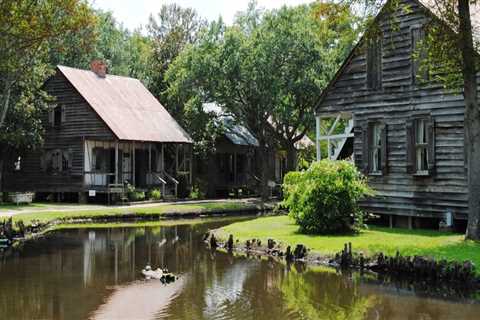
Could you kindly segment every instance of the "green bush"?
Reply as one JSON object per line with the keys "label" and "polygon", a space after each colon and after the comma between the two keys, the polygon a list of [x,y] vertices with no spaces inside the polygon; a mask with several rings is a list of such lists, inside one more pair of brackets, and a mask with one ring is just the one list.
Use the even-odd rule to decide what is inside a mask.
{"label": "green bush", "polygon": [[145,192],[139,191],[136,190],[133,186],[129,185],[128,188],[127,195],[129,200],[132,201],[141,201],[145,200]]}
{"label": "green bush", "polygon": [[288,173],[285,177],[283,186],[284,196],[283,204],[289,211],[290,215],[300,227],[300,232],[311,234],[327,234],[351,232],[356,230],[363,222],[363,214],[358,205],[358,201],[368,195],[373,195],[373,191],[368,186],[366,180],[353,164],[345,161],[337,161],[323,160],[314,163],[305,171]]}
{"label": "green bush", "polygon": [[163,197],[162,196],[160,189],[156,188],[149,190],[148,195],[148,199],[153,200],[159,200]]}
{"label": "green bush", "polygon": [[191,199],[196,200],[205,199],[205,195],[200,189],[200,187],[196,186],[194,186],[191,191],[189,197]]}

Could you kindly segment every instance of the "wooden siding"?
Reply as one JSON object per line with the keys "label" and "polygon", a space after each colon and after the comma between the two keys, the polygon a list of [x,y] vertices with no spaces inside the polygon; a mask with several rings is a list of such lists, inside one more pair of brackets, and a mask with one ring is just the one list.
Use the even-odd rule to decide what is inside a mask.
{"label": "wooden siding", "polygon": [[[42,149],[22,155],[21,170],[17,172],[7,172],[4,186],[6,191],[27,191],[50,192],[75,192],[83,190],[84,158],[84,139],[107,140],[115,140],[114,135],[83,98],[59,71],[45,83],[45,90],[56,99],[56,104],[64,106],[65,116],[65,122],[58,128],[52,127],[48,121],[48,113],[44,114],[42,121],[45,127],[44,145]],[[55,149],[72,150],[72,163],[71,170],[54,174],[50,174],[41,170],[41,152]]]}
{"label": "wooden siding", "polygon": [[[464,160],[464,100],[461,94],[448,93],[438,85],[415,85],[412,75],[411,42],[411,29],[424,25],[430,18],[416,1],[402,0],[402,5],[408,5],[410,9],[407,13],[402,10],[392,13],[398,20],[398,24],[392,27],[388,15],[380,16],[378,21],[383,33],[382,90],[368,90],[366,86],[366,51],[359,46],[342,72],[330,86],[317,110],[318,115],[339,112],[351,112],[354,116],[355,125],[354,151],[356,164],[362,168],[364,155],[362,129],[369,120],[382,120],[387,125],[388,157],[388,174],[381,176],[369,176],[369,183],[377,192],[376,196],[363,202],[363,207],[371,213],[431,217],[443,217],[446,211],[451,211],[456,218],[465,219],[467,212],[467,193]],[[435,122],[435,173],[429,177],[417,177],[407,173],[406,152],[406,124],[409,119],[419,114],[430,114]]]}

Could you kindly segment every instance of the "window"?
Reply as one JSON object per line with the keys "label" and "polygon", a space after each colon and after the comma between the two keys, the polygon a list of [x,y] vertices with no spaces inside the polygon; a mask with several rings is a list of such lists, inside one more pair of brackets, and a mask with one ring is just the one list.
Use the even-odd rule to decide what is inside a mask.
{"label": "window", "polygon": [[65,106],[56,106],[51,108],[48,115],[49,119],[48,118],[50,126],[54,127],[55,128],[60,128],[62,124],[66,121],[66,115]]}
{"label": "window", "polygon": [[376,175],[387,174],[387,135],[386,124],[379,122],[368,122],[364,130],[364,155],[363,159],[364,163],[364,171],[369,174]]}
{"label": "window", "polygon": [[429,175],[433,173],[435,163],[434,146],[434,129],[433,120],[429,117],[425,117],[423,118],[417,118],[412,120],[407,123],[407,172],[420,176]]}
{"label": "window", "polygon": [[56,149],[54,150],[50,150],[43,153],[40,159],[40,164],[41,170],[50,173],[67,172],[71,169],[72,165],[72,156],[73,154],[71,150],[64,150]]}
{"label": "window", "polygon": [[375,90],[381,89],[382,85],[382,49],[381,38],[376,39],[371,39],[368,45],[367,52],[367,72],[366,76],[367,84],[367,88]]}
{"label": "window", "polygon": [[93,151],[93,156],[94,170],[100,172],[107,172],[108,154],[108,149],[100,148],[94,148]]}
{"label": "window", "polygon": [[412,83],[417,84],[419,82],[428,80],[428,69],[421,70],[421,61],[426,58],[426,51],[421,49],[421,44],[425,37],[425,33],[423,28],[413,28],[411,31],[411,46],[412,50],[411,52],[412,58],[411,56],[412,62]]}
{"label": "window", "polygon": [[372,173],[377,173],[381,172],[382,168],[382,160],[381,162],[382,154],[382,138],[381,136],[382,132],[382,128],[380,124],[374,124],[372,127],[372,131],[371,133],[372,137],[370,153],[371,161],[371,168],[370,168]]}
{"label": "window", "polygon": [[14,163],[14,171],[20,171],[21,169],[21,156],[19,156]]}

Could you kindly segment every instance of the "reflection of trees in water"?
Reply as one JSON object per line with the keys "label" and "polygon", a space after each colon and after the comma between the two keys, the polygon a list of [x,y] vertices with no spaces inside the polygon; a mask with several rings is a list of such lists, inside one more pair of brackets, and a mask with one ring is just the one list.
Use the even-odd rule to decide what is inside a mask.
{"label": "reflection of trees in water", "polygon": [[369,309],[376,304],[376,300],[375,296],[365,296],[360,293],[357,282],[348,277],[338,275],[330,270],[322,270],[320,274],[317,272],[310,270],[303,273],[299,273],[293,269],[286,274],[282,282],[281,289],[285,304],[292,314],[295,314],[295,318],[302,319],[333,319],[338,320],[348,319],[352,320],[361,319],[365,319]]}

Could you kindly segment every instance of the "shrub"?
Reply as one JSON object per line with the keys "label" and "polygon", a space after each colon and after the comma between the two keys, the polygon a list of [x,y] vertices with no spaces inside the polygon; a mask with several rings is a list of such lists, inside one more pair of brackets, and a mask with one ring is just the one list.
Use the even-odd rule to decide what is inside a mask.
{"label": "shrub", "polygon": [[141,201],[145,199],[145,192],[139,191],[136,190],[133,186],[129,185],[128,184],[128,188],[127,195],[129,200],[132,201]]}
{"label": "shrub", "polygon": [[162,196],[160,189],[156,188],[149,190],[148,194],[148,198],[152,200],[159,200],[163,197]]}
{"label": "shrub", "polygon": [[203,199],[205,198],[205,194],[200,190],[200,187],[196,186],[194,186],[191,191],[189,197],[190,199],[197,200]]}
{"label": "shrub", "polygon": [[283,204],[289,211],[290,215],[300,227],[300,232],[311,234],[326,234],[352,232],[363,223],[363,214],[358,205],[358,201],[368,195],[373,195],[373,191],[368,186],[366,180],[353,164],[345,161],[322,160],[314,163],[305,171],[288,173],[285,177],[283,186],[284,194]]}

